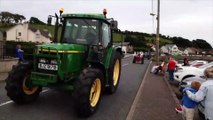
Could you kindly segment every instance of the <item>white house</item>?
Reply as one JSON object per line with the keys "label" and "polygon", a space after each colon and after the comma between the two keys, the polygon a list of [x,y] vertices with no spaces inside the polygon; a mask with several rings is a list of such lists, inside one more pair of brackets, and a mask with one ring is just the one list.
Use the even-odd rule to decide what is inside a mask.
{"label": "white house", "polygon": [[161,47],[161,52],[164,53],[170,54],[173,55],[178,54],[182,54],[182,53],[175,44],[168,44],[166,45]]}
{"label": "white house", "polygon": [[122,51],[126,53],[125,54],[129,52],[131,52],[129,53],[133,52],[133,46],[131,46],[129,42],[124,42],[122,43],[116,43],[113,45],[117,45],[122,46]]}
{"label": "white house", "polygon": [[[200,50],[195,48],[190,47],[192,48],[189,47],[185,49],[184,52],[186,55],[198,55],[200,52]],[[205,53],[204,52],[204,54],[205,54]]]}
{"label": "white house", "polygon": [[28,23],[23,23],[25,24],[19,24],[11,28],[6,31],[6,40],[9,41],[23,41],[28,42],[32,41],[30,42],[45,43],[50,43],[51,41],[51,34],[46,30],[41,30],[30,27]]}

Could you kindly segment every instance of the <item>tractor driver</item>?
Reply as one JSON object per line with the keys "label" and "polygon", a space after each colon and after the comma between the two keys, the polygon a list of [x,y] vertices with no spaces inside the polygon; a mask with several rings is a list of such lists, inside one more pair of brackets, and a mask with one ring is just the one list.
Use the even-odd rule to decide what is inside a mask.
{"label": "tractor driver", "polygon": [[95,32],[96,32],[96,30],[90,27],[89,27],[87,31],[87,35],[86,33],[85,38],[86,39],[88,44],[91,45],[95,44],[97,41],[97,36]]}

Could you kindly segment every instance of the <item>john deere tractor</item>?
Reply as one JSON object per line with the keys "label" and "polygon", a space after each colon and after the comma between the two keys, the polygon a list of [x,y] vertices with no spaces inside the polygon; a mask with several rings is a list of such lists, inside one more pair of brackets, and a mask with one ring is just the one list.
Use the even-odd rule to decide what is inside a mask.
{"label": "john deere tractor", "polygon": [[70,91],[73,95],[75,108],[80,116],[85,116],[87,117],[91,115],[96,111],[100,101],[102,93],[105,92],[110,94],[115,93],[119,83],[121,68],[121,53],[122,55],[121,47],[113,45],[112,36],[113,30],[117,29],[117,21],[106,18],[106,10],[103,14],[63,14],[58,17],[57,14],[53,17],[56,17],[56,28],[61,27],[61,40],[57,40],[57,31],[55,35],[55,42],[36,46],[35,52],[33,55],[33,60],[25,63],[20,63],[13,68],[6,80],[6,88],[7,94],[16,104],[24,104],[32,102],[36,100],[41,92],[43,87],[47,87],[57,89]]}

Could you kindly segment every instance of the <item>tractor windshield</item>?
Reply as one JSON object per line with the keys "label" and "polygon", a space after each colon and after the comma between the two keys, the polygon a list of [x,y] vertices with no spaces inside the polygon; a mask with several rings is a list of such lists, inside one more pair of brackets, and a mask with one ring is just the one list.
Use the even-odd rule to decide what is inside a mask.
{"label": "tractor windshield", "polygon": [[85,19],[71,18],[67,18],[66,20],[65,18],[64,30],[62,40],[63,43],[71,43],[78,44],[93,45],[97,45],[99,36],[99,26],[98,28],[99,23],[98,20],[94,19]]}

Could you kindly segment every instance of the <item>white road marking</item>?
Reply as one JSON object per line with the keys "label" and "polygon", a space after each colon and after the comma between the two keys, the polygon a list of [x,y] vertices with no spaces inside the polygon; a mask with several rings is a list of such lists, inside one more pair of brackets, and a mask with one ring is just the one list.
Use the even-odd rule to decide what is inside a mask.
{"label": "white road marking", "polygon": [[[1,107],[8,104],[13,103],[13,101],[11,100],[0,104],[0,108]],[[45,89],[44,91],[43,89],[41,93],[45,93],[45,92],[49,91],[49,89]]]}
{"label": "white road marking", "polygon": [[127,64],[123,64],[122,67],[129,65],[129,63],[125,63]]}
{"label": "white road marking", "polygon": [[0,107],[11,103],[14,101],[11,100],[0,104]]}
{"label": "white road marking", "polygon": [[50,90],[48,89],[44,89],[46,90],[42,90],[42,93],[44,93]]}

